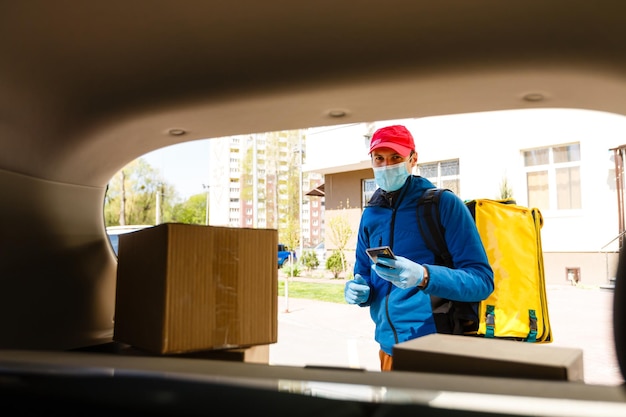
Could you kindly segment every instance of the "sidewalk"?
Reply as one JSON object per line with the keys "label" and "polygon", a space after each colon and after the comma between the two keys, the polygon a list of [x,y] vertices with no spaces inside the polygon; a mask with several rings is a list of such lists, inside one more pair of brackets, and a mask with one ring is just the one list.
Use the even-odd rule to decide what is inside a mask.
{"label": "sidewalk", "polygon": [[[373,340],[374,328],[368,309],[346,304],[321,302],[303,299],[279,297],[278,310],[278,342],[270,346],[270,363],[275,365],[361,368],[370,371],[379,371],[378,346]],[[613,338],[612,317],[613,291],[596,288],[582,288],[570,286],[548,286],[548,301],[551,327],[554,341],[549,346],[583,348],[585,382],[589,384],[618,385],[624,382],[616,360]],[[327,281],[342,285],[346,282],[340,278]]]}

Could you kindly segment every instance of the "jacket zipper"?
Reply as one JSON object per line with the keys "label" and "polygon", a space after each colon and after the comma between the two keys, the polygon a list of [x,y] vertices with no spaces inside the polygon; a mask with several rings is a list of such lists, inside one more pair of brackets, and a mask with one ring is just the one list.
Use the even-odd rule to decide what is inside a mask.
{"label": "jacket zipper", "polygon": [[[403,192],[398,196],[397,200],[393,202],[392,208],[392,213],[390,225],[390,243],[389,245],[393,251],[394,235],[396,212],[396,208],[400,203],[409,187],[406,183]],[[385,298],[385,313],[389,324],[392,330],[394,337],[395,344],[399,343],[397,331],[391,319],[389,311],[389,300],[391,292],[393,288],[393,285],[390,281],[388,284],[386,297]],[[382,236],[379,241],[379,246],[383,245],[382,244]]]}

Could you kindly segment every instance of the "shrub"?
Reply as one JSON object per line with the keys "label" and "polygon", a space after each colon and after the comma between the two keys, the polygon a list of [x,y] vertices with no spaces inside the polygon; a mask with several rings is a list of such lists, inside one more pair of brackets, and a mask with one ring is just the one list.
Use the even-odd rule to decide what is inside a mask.
{"label": "shrub", "polygon": [[326,261],[326,269],[332,271],[334,278],[339,278],[339,274],[344,271],[344,265],[346,265],[346,260],[344,255],[339,251],[336,250],[332,252],[331,256],[328,257]]}
{"label": "shrub", "polygon": [[299,277],[301,272],[300,268],[301,268],[300,264],[301,263],[298,262],[290,264],[289,263],[285,263],[282,269],[285,275],[289,277]]}
{"label": "shrub", "polygon": [[300,261],[305,268],[309,271],[313,270],[319,266],[319,260],[315,251],[308,250],[303,253],[303,254],[300,260]]}

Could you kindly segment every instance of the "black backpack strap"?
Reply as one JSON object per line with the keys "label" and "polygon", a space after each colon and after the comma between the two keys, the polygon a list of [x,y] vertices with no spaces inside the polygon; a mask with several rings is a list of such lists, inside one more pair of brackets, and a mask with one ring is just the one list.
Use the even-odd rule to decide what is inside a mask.
{"label": "black backpack strap", "polygon": [[435,255],[436,263],[448,267],[452,267],[452,258],[448,250],[444,235],[445,231],[441,223],[439,212],[439,205],[440,195],[448,189],[432,188],[426,190],[417,202],[417,223],[424,241],[427,246]]}
{"label": "black backpack strap", "polygon": [[[439,211],[439,202],[441,194],[448,189],[432,188],[426,190],[417,202],[417,221],[420,232],[426,245],[434,253],[436,264],[453,268],[453,260],[445,240],[445,229],[441,223]],[[431,304],[438,333],[459,334],[475,334],[478,327],[478,303],[452,301],[431,295]]]}

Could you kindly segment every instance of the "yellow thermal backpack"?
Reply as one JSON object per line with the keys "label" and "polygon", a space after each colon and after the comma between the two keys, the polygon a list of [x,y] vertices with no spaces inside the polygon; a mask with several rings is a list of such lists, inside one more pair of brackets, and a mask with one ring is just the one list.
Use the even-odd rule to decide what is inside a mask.
{"label": "yellow thermal backpack", "polygon": [[[430,296],[438,332],[517,340],[534,343],[550,343],[552,339],[549,319],[540,231],[543,224],[543,217],[538,209],[518,206],[513,199],[505,200],[476,199],[465,203],[472,214],[494,273],[494,291],[487,299],[470,303],[444,299]],[[417,218],[424,240],[434,254],[438,264],[454,267],[441,228],[438,209],[439,195],[446,189],[434,188],[426,191],[418,203]]]}

